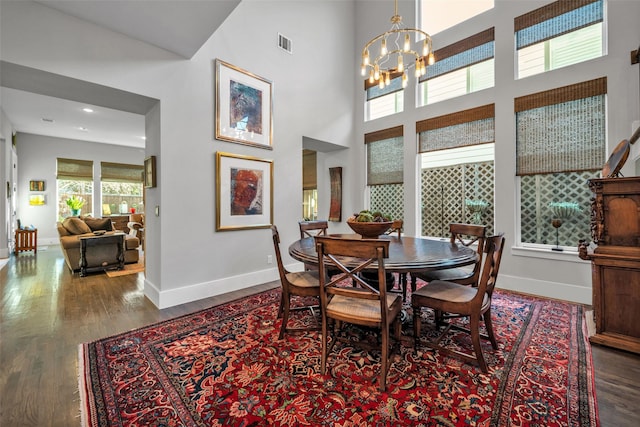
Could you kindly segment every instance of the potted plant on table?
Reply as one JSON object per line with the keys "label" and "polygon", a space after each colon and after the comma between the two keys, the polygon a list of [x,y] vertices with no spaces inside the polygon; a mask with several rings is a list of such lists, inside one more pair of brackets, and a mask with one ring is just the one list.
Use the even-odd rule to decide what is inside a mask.
{"label": "potted plant on table", "polygon": [[81,197],[77,197],[74,195],[66,200],[66,205],[70,208],[72,217],[73,216],[79,216],[81,211],[81,209],[85,202],[84,201]]}

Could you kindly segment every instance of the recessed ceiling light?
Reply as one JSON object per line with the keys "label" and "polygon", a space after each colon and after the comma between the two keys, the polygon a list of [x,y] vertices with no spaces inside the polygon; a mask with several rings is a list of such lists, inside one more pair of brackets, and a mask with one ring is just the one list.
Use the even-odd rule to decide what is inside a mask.
{"label": "recessed ceiling light", "polygon": [[85,112],[90,113],[94,112],[94,110],[90,108],[86,107],[88,108],[85,108],[81,109]]}
{"label": "recessed ceiling light", "polygon": [[84,127],[78,127],[78,130],[85,132],[88,132],[88,128]]}
{"label": "recessed ceiling light", "polygon": [[144,140],[146,140],[146,136],[141,136],[140,138]]}

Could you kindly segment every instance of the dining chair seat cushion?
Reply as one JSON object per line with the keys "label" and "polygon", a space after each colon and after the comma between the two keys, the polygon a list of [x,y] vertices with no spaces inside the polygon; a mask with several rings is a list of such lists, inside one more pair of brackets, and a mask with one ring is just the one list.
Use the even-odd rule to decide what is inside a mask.
{"label": "dining chair seat cushion", "polygon": [[[434,301],[461,303],[469,302],[476,296],[478,289],[474,287],[467,286],[445,281],[432,281],[427,285],[419,289],[412,295],[412,299],[428,299]],[[485,307],[489,302],[488,295],[485,294],[482,303],[482,307]]]}
{"label": "dining chair seat cushion", "polygon": [[451,269],[441,270],[426,272],[417,273],[416,276],[427,282],[438,280],[445,281],[452,281],[464,279],[468,279],[472,277],[474,273],[472,269],[452,268]]}
{"label": "dining chair seat cushion", "polygon": [[[380,304],[379,300],[368,300],[340,295],[334,295],[327,305],[327,313],[337,315],[344,314],[354,318],[359,318],[363,320],[381,322]],[[401,296],[398,294],[386,294],[387,305],[390,309],[396,303],[401,305]]]}
{"label": "dining chair seat cushion", "polygon": [[286,274],[287,280],[293,285],[298,287],[305,288],[319,287],[319,271],[304,271],[302,272],[290,272]]}

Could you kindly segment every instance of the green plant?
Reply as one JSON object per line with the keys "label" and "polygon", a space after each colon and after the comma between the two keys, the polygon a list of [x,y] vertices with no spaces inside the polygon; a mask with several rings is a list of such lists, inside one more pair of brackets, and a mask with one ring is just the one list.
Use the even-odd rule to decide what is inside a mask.
{"label": "green plant", "polygon": [[85,202],[84,201],[81,197],[72,196],[66,200],[66,204],[70,209],[75,210],[81,209]]}

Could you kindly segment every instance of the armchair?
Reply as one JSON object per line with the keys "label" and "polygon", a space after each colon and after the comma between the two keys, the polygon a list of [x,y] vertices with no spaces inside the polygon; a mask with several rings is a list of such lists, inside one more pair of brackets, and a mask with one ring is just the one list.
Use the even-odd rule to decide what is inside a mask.
{"label": "armchair", "polygon": [[144,243],[144,214],[129,214],[129,222],[127,223],[127,227],[129,230],[129,235],[133,237],[138,237],[143,251],[145,246]]}

